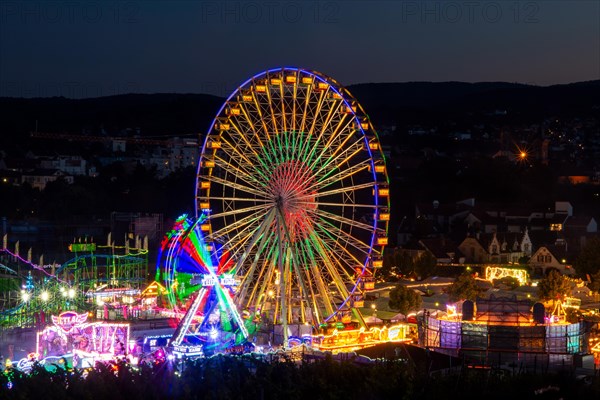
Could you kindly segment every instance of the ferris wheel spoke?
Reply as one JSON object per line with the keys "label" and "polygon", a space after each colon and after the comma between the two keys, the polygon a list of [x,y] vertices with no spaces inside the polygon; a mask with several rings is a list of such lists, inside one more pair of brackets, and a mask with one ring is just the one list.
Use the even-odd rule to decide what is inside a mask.
{"label": "ferris wheel spoke", "polygon": [[[329,143],[328,146],[324,147],[319,155],[311,165],[312,168],[317,170],[320,174],[320,170],[328,168],[333,164],[339,164],[339,160],[344,158],[348,159],[355,154],[360,154],[364,149],[364,139],[360,137],[356,137],[355,132],[350,131],[343,137],[338,137],[339,143],[335,145]],[[370,159],[365,151],[365,154],[360,158],[365,158]]]}
{"label": "ferris wheel spoke", "polygon": [[[377,208],[375,205],[371,204],[365,204],[353,203],[350,205],[354,208],[363,208],[375,210]],[[317,203],[318,206],[328,206],[337,207],[344,206],[344,203],[327,202],[319,201]],[[306,205],[311,205],[315,203],[299,201],[299,204]]]}
{"label": "ferris wheel spoke", "polygon": [[318,116],[321,114],[321,110],[323,105],[325,101],[325,97],[326,97],[323,91],[318,92],[318,99],[314,112],[311,113],[311,122],[310,127],[308,131],[309,136],[310,136],[314,135],[314,132],[317,121]]}
{"label": "ferris wheel spoke", "polygon": [[[318,265],[318,261],[310,244],[310,239],[307,239],[298,243],[298,252],[302,258],[304,268],[302,268],[306,277],[306,283],[314,283],[308,285],[308,291],[307,296],[311,297],[306,300],[314,315],[313,318],[313,323],[320,320],[321,311],[324,307],[325,302],[331,304],[329,297],[329,292],[317,266]],[[318,305],[323,303],[323,306]]]}
{"label": "ferris wheel spoke", "polygon": [[[332,189],[327,191],[323,191],[319,192],[315,195],[306,195],[298,196],[298,200],[301,201],[305,199],[310,199],[314,198],[316,199],[338,194],[352,192],[362,189],[373,187],[375,186],[375,182],[367,182],[367,183],[352,185],[354,186],[348,186],[336,189]],[[374,204],[369,206],[375,208]],[[309,189],[314,189],[314,187],[310,187]]]}
{"label": "ferris wheel spoke", "polygon": [[[331,257],[325,246],[325,244],[319,236],[313,232],[310,237],[317,252],[320,256],[326,268],[328,274],[341,297],[346,298],[349,296],[344,281],[338,272],[339,271],[345,271],[344,267],[340,268],[340,264],[335,261],[337,259]],[[325,294],[329,299],[326,303],[329,307],[328,312],[331,316],[334,312],[332,304],[336,304],[331,299],[329,292],[329,290],[324,289]]]}
{"label": "ferris wheel spoke", "polygon": [[[321,146],[315,146],[310,154],[309,161],[310,168],[315,168],[316,166],[322,158],[333,146],[334,140],[339,142],[334,150],[341,150],[351,138],[356,136],[354,130],[351,126],[353,119],[348,117],[349,114],[343,113],[336,127],[330,134],[326,142]],[[316,152],[320,149],[319,153]]]}
{"label": "ferris wheel spoke", "polygon": [[[369,253],[370,244],[364,243],[341,229],[335,225],[330,223],[323,219],[320,220],[324,223],[314,222],[315,228],[319,229],[323,236],[329,238],[333,242],[338,242],[342,241],[346,246],[338,247],[347,251],[347,244],[350,245],[360,253],[368,257]],[[356,260],[355,256],[351,257]],[[359,265],[363,263],[360,261]]]}
{"label": "ferris wheel spoke", "polygon": [[[271,209],[259,223],[253,231],[247,233],[244,240],[238,242],[237,249],[234,249],[236,254],[243,249],[243,251],[233,268],[234,272],[240,270],[242,265],[259,239],[266,231],[266,230],[271,228],[275,214],[275,210]],[[237,234],[240,235],[246,231],[242,231]],[[235,240],[237,235],[232,239]]]}
{"label": "ferris wheel spoke", "polygon": [[[248,171],[239,161],[235,162],[239,169],[242,169],[249,176],[253,176],[252,172],[254,171],[259,174],[260,177],[266,181],[268,178],[268,174],[266,174],[264,170],[257,168],[257,164],[248,158],[239,148],[228,141],[224,138],[221,138],[222,144],[221,150],[229,157],[234,160],[242,160],[246,163],[244,164],[252,168]],[[228,161],[225,166],[231,166],[232,164]],[[258,163],[261,163],[260,159]],[[267,169],[266,165],[264,169]]]}
{"label": "ferris wheel spoke", "polygon": [[251,216],[257,216],[264,215],[272,206],[270,203],[258,205],[242,208],[237,208],[233,210],[221,212],[219,213],[211,214],[211,219],[220,218],[233,215],[242,215],[249,212],[254,212]]}
{"label": "ferris wheel spoke", "polygon": [[282,83],[277,86],[279,86],[280,106],[279,111],[280,109],[281,116],[280,120],[281,120],[282,127],[281,131],[283,132],[287,132],[288,128],[287,129],[286,110],[286,106],[285,101],[286,97],[284,94],[285,89],[284,88],[284,84]]}
{"label": "ferris wheel spoke", "polygon": [[[263,168],[264,170],[268,170],[268,166],[264,162],[259,154],[256,150],[254,146],[249,142],[247,137],[238,126],[231,117],[230,120],[231,124],[234,128],[234,131],[238,138],[242,140],[246,146],[245,148],[250,150],[258,162]],[[260,148],[263,148],[263,143],[257,135],[256,139],[260,142],[259,143]],[[256,167],[255,163],[249,163],[255,167]],[[255,133],[254,129],[253,131],[254,135]]]}
{"label": "ferris wheel spoke", "polygon": [[254,176],[244,169],[237,167],[235,167],[221,157],[215,157],[215,164],[220,168],[226,168],[230,171],[227,173],[235,177],[236,181],[239,180],[251,187],[260,191],[264,188],[265,182],[264,180],[259,180]]}
{"label": "ferris wheel spoke", "polygon": [[259,180],[253,175],[248,171],[237,166],[230,163],[226,160],[220,157],[215,157],[215,161],[217,165],[221,168],[225,168],[229,170],[235,177],[254,188],[259,190],[264,187],[265,181],[263,180]]}
{"label": "ferris wheel spoke", "polygon": [[342,223],[352,227],[362,229],[368,232],[372,232],[375,228],[373,226],[348,218],[328,212],[324,210],[316,208],[318,209],[311,211],[322,218]]}
{"label": "ferris wheel spoke", "polygon": [[[247,142],[247,134],[251,131],[253,139],[257,140],[260,148],[264,147],[264,144],[259,133],[255,127],[256,125],[260,125],[260,121],[255,118],[254,119],[250,116],[252,115],[249,109],[249,102],[241,102],[239,105],[241,112],[245,119],[249,128],[248,130],[239,130],[240,135],[243,135]],[[255,96],[252,95],[253,100],[252,104],[257,108]]]}
{"label": "ferris wheel spoke", "polygon": [[[317,319],[320,320],[319,315],[330,315],[334,313],[333,301],[330,296],[331,294],[329,289],[328,291],[327,283],[322,279],[324,278],[317,264],[317,257],[313,256],[314,262],[310,264],[310,269],[317,293],[313,302],[313,306],[317,314]],[[310,242],[310,246],[323,263],[330,263],[327,259],[327,255],[318,249],[318,244],[314,236],[314,232],[311,232],[307,240]]]}
{"label": "ferris wheel spoke", "polygon": [[[349,164],[353,159],[364,151],[361,145],[353,146],[349,146],[343,151],[335,155],[331,155],[327,160],[314,174],[318,177],[317,181],[324,180],[334,172],[344,169],[343,166]],[[355,165],[361,164],[368,167],[371,163],[371,158],[364,158]],[[327,172],[321,174],[326,168]]]}
{"label": "ferris wheel spoke", "polygon": [[[241,218],[232,223],[230,223],[220,229],[215,231],[207,236],[212,240],[216,240],[217,242],[219,238],[227,237],[231,232],[241,231],[237,233],[240,234],[245,231],[250,230],[252,226],[261,223],[263,218],[269,213],[267,210],[266,214],[264,208],[262,208]],[[247,212],[238,211],[232,215],[246,214]]]}
{"label": "ferris wheel spoke", "polygon": [[[327,177],[329,178],[318,181],[307,189],[309,191],[320,191],[321,195],[326,195],[345,192],[349,190],[354,190],[354,191],[375,186],[375,182],[369,182],[358,184],[350,184],[349,180],[351,180],[353,176],[362,172],[370,167],[369,162],[365,161],[348,168],[339,170],[337,174]],[[324,191],[322,190],[336,184],[343,184],[347,184],[342,188],[338,189],[333,189],[330,191]]]}
{"label": "ferris wheel spoke", "polygon": [[224,179],[214,175],[209,175],[204,178],[211,182],[218,184],[238,190],[239,190],[248,194],[253,194],[261,198],[265,199],[265,192],[253,187],[249,187],[236,182],[228,181]]}
{"label": "ferris wheel spoke", "polygon": [[272,200],[268,199],[252,198],[232,197],[214,196],[213,196],[199,196],[199,199],[208,201],[210,200],[233,201],[247,202],[262,203],[272,203]]}
{"label": "ferris wheel spoke", "polygon": [[[285,231],[286,241],[285,243],[287,248],[285,249],[286,255],[286,259],[291,263],[300,287],[301,292],[302,292],[300,297],[301,299],[308,293],[301,269],[300,263],[298,257],[298,249],[295,245],[292,252],[292,245],[295,242],[292,240],[292,236],[285,221],[285,217],[280,210],[279,220]],[[290,270],[286,265],[286,271]],[[290,289],[291,287],[291,279],[290,281]],[[284,255],[280,255],[281,258]]]}
{"label": "ferris wheel spoke", "polygon": [[265,118],[261,103],[255,90],[252,90],[252,97],[254,104],[256,108],[256,112],[258,113],[258,117],[259,123],[262,128],[262,130],[267,140],[270,140],[270,135],[269,130],[266,124],[266,118]]}
{"label": "ferris wheel spoke", "polygon": [[[335,101],[334,105],[330,107],[329,113],[324,124],[322,124],[319,130],[319,134],[317,135],[313,145],[310,147],[308,142],[304,148],[304,156],[308,164],[312,166],[314,157],[318,149],[326,149],[331,145],[332,141],[336,139],[343,126],[347,126],[351,121],[345,123],[348,114],[338,111],[342,104],[342,101]],[[334,128],[330,130],[330,125],[334,117],[335,116],[340,116],[339,120]],[[328,136],[326,142],[322,144],[323,137],[327,134]]]}
{"label": "ferris wheel spoke", "polygon": [[266,85],[267,87],[266,94],[268,102],[269,109],[271,117],[272,132],[276,135],[280,133],[279,127],[277,125],[277,118],[273,108],[274,102],[272,98],[271,87],[270,82],[267,82]]}
{"label": "ferris wheel spoke", "polygon": [[[267,279],[261,279],[266,270],[264,266],[258,271],[259,275],[255,280],[254,278],[258,265],[268,259],[273,250],[272,246],[267,254],[266,251],[269,244],[273,242],[274,232],[272,231],[267,234],[263,235],[258,245],[257,250],[255,253],[253,261],[250,267],[247,271],[240,271],[241,276],[242,275],[239,293],[240,298],[245,299],[249,286],[254,284],[254,287],[248,299],[247,304],[251,304],[253,301],[255,292],[258,288],[257,282],[265,281],[270,283],[270,278],[272,273],[271,268],[266,273]],[[268,257],[264,257],[266,253]]]}
{"label": "ferris wheel spoke", "polygon": [[312,95],[312,85],[309,85],[306,89],[303,108],[302,117],[299,130],[300,132],[304,132],[306,131],[307,121],[307,116],[310,104],[310,100]]}

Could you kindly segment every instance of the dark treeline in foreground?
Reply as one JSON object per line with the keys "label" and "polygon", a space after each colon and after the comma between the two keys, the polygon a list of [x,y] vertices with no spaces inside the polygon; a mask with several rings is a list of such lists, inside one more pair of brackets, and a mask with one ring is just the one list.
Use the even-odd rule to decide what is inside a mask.
{"label": "dark treeline in foreground", "polygon": [[213,358],[187,362],[181,372],[174,373],[174,366],[168,363],[158,366],[134,369],[126,364],[100,364],[84,378],[81,371],[71,371],[59,368],[53,373],[40,366],[35,366],[29,375],[14,370],[0,376],[0,399],[109,399],[113,400],[191,399],[283,399],[287,400],[322,399],[497,399],[557,399],[600,398],[600,377],[579,378],[570,372],[543,375],[523,373],[512,376],[508,371],[473,369],[456,370],[451,373],[432,376],[424,365],[415,365],[400,361],[385,361],[364,365],[336,361],[329,358],[312,362],[298,363],[287,361],[268,362],[256,359],[218,356]]}

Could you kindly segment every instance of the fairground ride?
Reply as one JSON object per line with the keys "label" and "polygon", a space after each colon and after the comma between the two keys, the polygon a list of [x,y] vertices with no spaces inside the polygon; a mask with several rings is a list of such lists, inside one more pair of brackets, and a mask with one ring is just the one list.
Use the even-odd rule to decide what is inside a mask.
{"label": "fairground ride", "polygon": [[229,258],[227,251],[220,248],[213,251],[207,247],[202,229],[207,217],[203,215],[196,219],[183,215],[177,219],[173,228],[165,237],[158,258],[157,281],[163,281],[167,290],[168,300],[173,311],[180,321],[170,343],[174,353],[179,356],[208,355],[217,352],[223,352],[245,343],[249,335],[254,333],[257,325],[255,320],[249,316],[242,318],[235,305],[233,299],[237,282],[232,272],[233,260]]}
{"label": "fairground ride", "polygon": [[88,311],[97,305],[99,296],[105,296],[106,289],[122,287],[139,291],[146,284],[147,266],[147,250],[114,245],[100,246],[93,243],[73,243],[69,247],[74,254],[72,259],[62,264],[36,264],[20,256],[17,251],[12,251],[6,248],[0,249],[0,328],[43,326],[46,322],[46,315],[58,313],[65,310]]}
{"label": "fairground ride", "polygon": [[381,265],[382,250],[387,243],[387,230],[389,218],[389,185],[384,159],[376,133],[367,115],[351,94],[334,80],[318,72],[295,68],[278,68],[259,73],[240,85],[227,99],[217,114],[203,145],[198,166],[196,193],[196,218],[206,213],[207,219],[199,224],[205,236],[205,249],[216,259],[215,251],[227,252],[232,261],[231,269],[239,283],[232,298],[239,309],[251,315],[259,313],[274,324],[281,325],[285,344],[289,324],[311,325],[316,328],[329,322],[354,320],[364,326],[364,321],[357,308],[362,306],[363,292],[373,286],[373,270]]}

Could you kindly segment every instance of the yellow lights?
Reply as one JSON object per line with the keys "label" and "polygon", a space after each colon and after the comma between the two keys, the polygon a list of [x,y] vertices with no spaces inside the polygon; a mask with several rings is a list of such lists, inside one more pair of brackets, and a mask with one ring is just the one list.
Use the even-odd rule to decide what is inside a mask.
{"label": "yellow lights", "polygon": [[515,159],[515,161],[519,163],[523,163],[527,162],[530,154],[529,153],[528,149],[524,147],[523,148],[518,146],[517,145],[516,152],[514,155]]}
{"label": "yellow lights", "polygon": [[40,296],[41,300],[45,302],[47,302],[49,299],[49,293],[47,291],[43,291]]}
{"label": "yellow lights", "polygon": [[207,142],[207,148],[212,149],[220,149],[221,147],[221,142],[219,141],[211,140]]}
{"label": "yellow lights", "polygon": [[520,285],[525,285],[528,280],[528,274],[526,270],[520,269],[505,268],[501,267],[487,266],[485,269],[485,279],[490,282],[492,282],[497,279],[501,279],[507,277],[512,277],[518,280]]}
{"label": "yellow lights", "polygon": [[369,128],[369,123],[366,121],[362,121],[361,123],[360,121],[360,125],[363,130],[368,130]]}
{"label": "yellow lights", "polygon": [[267,294],[268,294],[268,297],[273,298],[274,296],[274,292],[273,290],[269,290]]}
{"label": "yellow lights", "polygon": [[379,186],[377,189],[376,193],[374,189],[373,193],[374,195],[377,194],[378,196],[385,197],[389,196],[389,188],[386,186]]}
{"label": "yellow lights", "polygon": [[204,161],[203,163],[203,167],[210,168],[214,168],[215,166],[215,162],[213,161]]}
{"label": "yellow lights", "polygon": [[232,108],[228,110],[228,114],[230,115],[237,116],[241,114],[241,110],[238,108]]}
{"label": "yellow lights", "polygon": [[562,224],[560,223],[554,223],[550,225],[550,231],[562,231]]}
{"label": "yellow lights", "polygon": [[253,101],[253,97],[250,95],[242,95],[242,100],[245,102],[251,102]]}
{"label": "yellow lights", "polygon": [[281,85],[282,81],[280,78],[272,78],[270,82],[272,86],[273,85]]}
{"label": "yellow lights", "polygon": [[287,75],[285,79],[287,84],[292,84],[296,83],[297,79],[298,78],[294,75]]}
{"label": "yellow lights", "polygon": [[372,142],[370,142],[369,145],[370,150],[379,150],[379,143],[374,141]]}
{"label": "yellow lights", "polygon": [[[376,164],[374,167],[376,173],[385,173],[386,169],[384,164]],[[371,166],[369,166],[369,170],[371,173],[372,169]]]}
{"label": "yellow lights", "polygon": [[29,293],[25,291],[21,291],[21,298],[23,302],[27,302],[29,301],[31,297],[30,293]]}
{"label": "yellow lights", "polygon": [[323,351],[330,351],[334,354],[341,352],[346,352],[372,346],[378,343],[387,342],[406,342],[411,340],[408,336],[410,329],[409,324],[399,324],[388,327],[385,326],[381,328],[375,327],[368,329],[362,328],[355,330],[342,330],[334,329],[332,333],[328,335],[318,336],[313,336],[313,345]]}
{"label": "yellow lights", "polygon": [[76,294],[74,289],[73,288],[69,288],[71,289],[68,289],[67,293],[69,298],[73,299],[74,298]]}
{"label": "yellow lights", "polygon": [[373,290],[375,287],[375,285],[373,281],[367,281],[365,282],[364,283],[364,290]]}
{"label": "yellow lights", "polygon": [[341,94],[338,94],[340,93],[333,91],[335,92],[332,92],[330,97],[333,99],[337,100],[341,100],[342,98]]}
{"label": "yellow lights", "polygon": [[200,209],[202,210],[206,210],[210,209],[210,203],[206,202],[201,202],[200,205]]}
{"label": "yellow lights", "polygon": [[320,90],[327,90],[329,88],[329,84],[325,82],[318,82],[317,87]]}
{"label": "yellow lights", "polygon": [[371,305],[371,309],[375,310],[376,308],[376,304],[374,303],[372,304]]}
{"label": "yellow lights", "polygon": [[382,246],[386,246],[388,243],[388,238],[386,236],[382,236],[377,238],[377,245]]}
{"label": "yellow lights", "polygon": [[255,87],[255,91],[259,93],[265,93],[267,88],[266,85],[256,85]]}
{"label": "yellow lights", "polygon": [[228,123],[219,123],[218,126],[218,130],[223,131],[229,130],[230,128],[230,124]]}
{"label": "yellow lights", "polygon": [[313,78],[308,76],[304,76],[306,77],[302,77],[302,84],[312,84],[313,80]]}
{"label": "yellow lights", "polygon": [[383,266],[383,260],[373,260],[372,264],[373,266],[373,268],[382,268]]}
{"label": "yellow lights", "polygon": [[354,307],[356,308],[360,308],[364,307],[364,301],[362,300],[355,300],[354,303]]}
{"label": "yellow lights", "polygon": [[390,219],[390,213],[384,212],[380,213],[379,214],[379,220],[382,221],[389,221]]}
{"label": "yellow lights", "polygon": [[201,224],[200,229],[201,227],[201,231],[205,232],[209,232],[211,228],[210,224]]}
{"label": "yellow lights", "polygon": [[210,189],[211,184],[210,183],[209,181],[202,181],[200,185],[200,188],[203,189]]}

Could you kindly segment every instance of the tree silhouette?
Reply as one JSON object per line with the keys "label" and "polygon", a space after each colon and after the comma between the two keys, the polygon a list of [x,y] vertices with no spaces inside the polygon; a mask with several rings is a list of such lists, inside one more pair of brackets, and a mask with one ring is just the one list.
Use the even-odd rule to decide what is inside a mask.
{"label": "tree silhouette", "polygon": [[575,267],[578,275],[585,279],[587,274],[592,275],[599,271],[600,271],[600,237],[591,237],[581,251],[576,260]]}
{"label": "tree silhouette", "polygon": [[420,295],[412,289],[406,287],[402,285],[398,285],[389,292],[390,299],[388,303],[390,308],[397,310],[402,314],[406,314],[410,311],[414,311],[420,309],[422,303],[422,299]]}
{"label": "tree silhouette", "polygon": [[477,298],[478,290],[475,279],[471,274],[467,273],[462,273],[456,280],[448,289],[448,293],[450,301],[467,300],[471,300],[473,301]]}
{"label": "tree silhouette", "polygon": [[551,270],[538,284],[538,297],[542,300],[553,300],[553,304],[557,300],[562,300],[567,295],[571,293],[571,286],[569,280],[564,276],[555,270]]}

